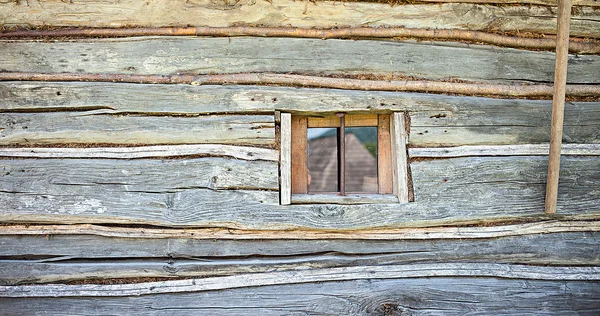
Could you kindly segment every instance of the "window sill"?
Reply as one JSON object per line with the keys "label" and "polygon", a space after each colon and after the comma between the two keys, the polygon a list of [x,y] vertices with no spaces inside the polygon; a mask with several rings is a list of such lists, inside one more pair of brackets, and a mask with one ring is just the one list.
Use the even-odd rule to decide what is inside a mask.
{"label": "window sill", "polygon": [[292,194],[291,199],[291,204],[385,204],[398,203],[399,201],[396,195],[390,194],[346,194],[344,197],[336,194]]}

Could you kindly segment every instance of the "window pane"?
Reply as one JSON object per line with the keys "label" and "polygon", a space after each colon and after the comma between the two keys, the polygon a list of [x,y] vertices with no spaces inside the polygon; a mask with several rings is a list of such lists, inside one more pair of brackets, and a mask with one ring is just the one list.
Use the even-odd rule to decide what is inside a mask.
{"label": "window pane", "polygon": [[345,129],[346,136],[345,143],[345,188],[346,192],[378,193],[377,166],[377,127],[354,127]]}
{"label": "window pane", "polygon": [[308,167],[309,181],[308,192],[338,192],[338,165],[337,142],[337,128],[308,128],[307,136],[308,142]]}

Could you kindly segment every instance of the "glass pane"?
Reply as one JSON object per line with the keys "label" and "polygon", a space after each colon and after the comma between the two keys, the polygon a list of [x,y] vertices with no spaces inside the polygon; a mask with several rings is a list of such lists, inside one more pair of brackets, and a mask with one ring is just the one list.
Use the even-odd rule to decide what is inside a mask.
{"label": "glass pane", "polygon": [[308,165],[309,181],[308,191],[312,193],[317,192],[338,192],[338,164],[337,141],[337,128],[308,128],[307,136],[308,142]]}
{"label": "glass pane", "polygon": [[345,188],[346,192],[378,193],[377,166],[377,127],[354,127],[345,129],[346,136],[345,143]]}

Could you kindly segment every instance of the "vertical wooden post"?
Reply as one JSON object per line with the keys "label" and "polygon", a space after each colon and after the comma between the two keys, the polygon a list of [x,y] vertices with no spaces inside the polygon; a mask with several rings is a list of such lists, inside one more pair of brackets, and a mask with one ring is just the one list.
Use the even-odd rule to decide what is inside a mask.
{"label": "vertical wooden post", "polygon": [[392,155],[390,129],[390,114],[378,114],[378,138],[377,142],[378,146],[377,152],[378,168],[378,190],[379,194],[389,194],[393,193],[393,180]]}
{"label": "vertical wooden post", "polygon": [[308,120],[306,116],[302,116],[292,115],[291,120],[291,168],[292,172],[291,179],[292,179],[291,190],[292,194],[304,194],[308,193],[308,176],[309,172],[308,168],[307,145],[307,132]]}
{"label": "vertical wooden post", "polygon": [[402,112],[392,114],[391,127],[392,160],[393,164],[392,166],[393,170],[393,193],[397,195],[399,203],[406,203],[409,201],[408,182],[408,159],[406,149],[406,145],[408,140],[408,136],[406,131],[404,113]]}
{"label": "vertical wooden post", "polygon": [[287,205],[291,204],[291,132],[291,113],[281,113],[280,116],[280,201],[281,205]]}
{"label": "vertical wooden post", "polygon": [[568,59],[569,37],[569,26],[572,4],[571,0],[559,0],[557,31],[556,59],[555,68],[554,91],[552,106],[552,114],[548,174],[546,191],[545,212],[549,214],[556,214],[560,165],[563,125],[566,84]]}

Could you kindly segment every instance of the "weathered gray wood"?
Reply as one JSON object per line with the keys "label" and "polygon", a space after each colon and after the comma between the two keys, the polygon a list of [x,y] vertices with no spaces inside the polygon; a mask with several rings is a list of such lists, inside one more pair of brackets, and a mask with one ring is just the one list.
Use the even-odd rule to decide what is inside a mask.
{"label": "weathered gray wood", "polygon": [[41,147],[11,148],[4,147],[0,148],[0,157],[39,158],[57,158],[120,159],[159,158],[165,158],[191,156],[209,156],[230,157],[245,160],[255,160],[278,161],[277,151],[273,149],[240,146],[205,144],[199,144],[197,145],[175,145],[153,146],[123,147],[95,147],[73,148],[64,148],[60,147],[48,148]]}
{"label": "weathered gray wood", "polygon": [[[527,235],[487,239],[470,239],[391,240],[370,241],[362,240],[221,240],[198,240],[179,238],[158,239],[142,238],[110,238],[82,235],[16,236],[7,235],[0,237],[0,284],[6,285],[59,282],[86,279],[154,277],[201,277],[277,271],[293,271],[322,268],[404,264],[416,262],[457,262],[461,261],[528,264],[533,265],[578,265],[597,266],[600,255],[599,248],[600,232],[558,233]],[[23,250],[23,244],[27,244],[27,251]]]}
{"label": "weathered gray wood", "polygon": [[221,158],[199,158],[194,159],[161,160],[153,159],[120,160],[92,159],[34,159],[0,160],[1,179],[0,188],[1,192],[50,194],[52,195],[69,194],[78,195],[78,187],[102,187],[109,191],[124,192],[173,192],[198,188],[216,190],[246,189],[263,190],[278,190],[277,162],[249,161]]}
{"label": "weathered gray wood", "polygon": [[330,281],[342,281],[366,279],[388,279],[426,277],[489,277],[531,280],[551,280],[570,281],[581,280],[596,281],[600,280],[600,267],[545,267],[537,266],[496,264],[492,263],[445,263],[443,264],[422,264],[348,267],[261,273],[250,273],[242,275],[143,283],[129,284],[89,285],[38,285],[0,286],[0,297],[69,297],[73,296],[92,297],[107,297],[134,296],[154,294],[207,291],[237,288]]}
{"label": "weathered gray wood", "polygon": [[[492,102],[484,102],[466,107],[448,104],[448,109],[439,111],[419,111],[411,112],[411,131],[409,144],[420,147],[436,147],[470,145],[488,145],[492,144],[507,145],[541,143],[549,143],[551,104],[548,100],[535,103],[527,103],[522,107],[525,103],[507,101],[499,107]],[[598,113],[598,103],[582,103],[568,104],[565,115],[563,139],[564,143],[596,143],[600,141],[599,122],[595,117]]]}
{"label": "weathered gray wood", "polygon": [[394,203],[398,202],[397,196],[390,194],[347,194],[343,196],[336,194],[293,194],[291,200],[292,203],[297,204],[371,204]]}
{"label": "weathered gray wood", "polygon": [[117,116],[98,114],[91,111],[82,113],[67,113],[53,112],[36,114],[22,113],[8,113],[0,116],[0,145],[18,145],[67,144],[72,143],[81,144],[124,144],[133,145],[209,143],[267,145],[274,145],[274,116],[255,115],[243,116],[211,116],[189,117],[155,116],[141,116],[131,115]]}
{"label": "weathered gray wood", "polygon": [[397,197],[399,203],[408,203],[409,201],[408,161],[407,153],[408,133],[404,113],[400,112],[392,114],[390,126],[392,157],[393,187],[393,192]]}
{"label": "weathered gray wood", "polygon": [[567,232],[595,232],[600,231],[600,221],[567,221],[547,220],[497,226],[450,226],[440,227],[390,228],[348,231],[348,230],[329,231],[317,230],[292,230],[284,231],[262,230],[240,230],[228,228],[168,228],[148,227],[141,229],[130,227],[106,226],[88,224],[70,225],[46,225],[16,224],[0,226],[0,235],[39,236],[70,235],[93,235],[106,237],[127,238],[143,238],[147,239],[164,238],[208,239],[213,241],[218,239],[233,240],[292,240],[296,239],[311,240],[331,239],[336,240],[352,239],[367,240],[419,240],[442,239],[473,239],[506,237],[539,234],[547,234]]}
{"label": "weathered gray wood", "polygon": [[[549,149],[548,144],[527,144],[523,145],[508,145],[486,146],[464,146],[436,148],[411,148],[407,151],[412,158],[443,158],[456,157],[479,156],[516,156],[539,155],[548,155]],[[573,156],[600,156],[600,144],[562,144],[562,154]]]}
{"label": "weathered gray wood", "polygon": [[281,205],[288,205],[291,203],[292,181],[292,154],[291,150],[292,144],[292,119],[290,113],[281,113],[280,118],[280,164],[279,168],[280,172],[280,201]]}
{"label": "weathered gray wood", "polygon": [[[517,219],[537,218],[543,213],[544,171],[548,166],[545,157],[480,157],[411,162],[411,168],[416,202],[403,204],[357,205],[303,205],[279,206],[279,193],[275,191],[237,190],[216,191],[199,188],[188,188],[172,192],[114,191],[115,186],[96,185],[61,185],[63,192],[77,192],[77,194],[50,194],[43,191],[11,192],[0,192],[0,222],[54,223],[131,223],[178,226],[228,227],[250,229],[325,228],[329,229],[421,226],[498,221]],[[595,157],[564,157],[559,200],[559,214],[571,218],[596,218],[600,216],[597,185],[600,180],[600,161]],[[52,184],[41,182],[35,187],[44,188]]]}
{"label": "weathered gray wood", "polygon": [[[0,55],[5,56],[2,68],[6,71],[152,74],[268,72],[314,74],[382,74],[399,73],[432,79],[451,77],[472,80],[485,80],[497,82],[521,81],[552,82],[554,66],[554,52],[534,52],[512,49],[455,43],[360,41],[285,38],[206,38],[184,37],[145,37],[139,38],[83,40],[65,42],[36,42],[32,41],[0,42]],[[571,55],[568,83],[600,83],[597,74],[600,70],[600,56],[586,55]]]}
{"label": "weathered gray wood", "polygon": [[49,313],[55,315],[95,315],[120,314],[126,309],[129,313],[163,315],[188,315],[195,313],[206,315],[231,315],[248,314],[275,315],[305,314],[318,315],[399,315],[403,314],[422,315],[463,315],[467,313],[478,315],[529,315],[533,314],[580,315],[594,315],[600,313],[600,286],[599,282],[511,280],[490,278],[444,278],[425,278],[345,281],[247,288],[207,292],[168,294],[132,297],[104,298],[1,298],[0,302],[9,315],[43,315]]}
{"label": "weathered gray wood", "polygon": [[[421,94],[321,89],[300,89],[277,87],[221,86],[149,85],[94,83],[22,83],[8,82],[0,84],[0,93],[4,96],[0,101],[0,112],[29,112],[64,111],[60,113],[41,113],[37,115],[64,116],[99,112],[116,115],[128,113],[147,114],[153,113],[172,114],[243,113],[272,113],[277,110],[305,113],[328,111],[334,112],[377,111],[410,111],[412,121],[409,142],[410,146],[444,146],[541,143],[549,141],[550,101],[513,100]],[[566,107],[565,120],[565,143],[600,143],[600,102],[573,102]],[[124,122],[127,117],[118,117]]]}
{"label": "weathered gray wood", "polygon": [[[296,2],[289,0],[275,0],[269,3],[256,2],[247,0],[215,3],[208,0],[195,0],[183,2],[174,2],[165,0],[143,3],[133,0],[121,0],[118,4],[100,0],[81,2],[74,1],[68,3],[49,0],[22,2],[5,1],[0,4],[0,25],[7,27],[16,25],[28,27],[51,26],[130,27],[141,26],[224,26],[241,25],[292,26],[312,28],[324,28],[354,26],[399,26],[412,27],[510,31],[555,33],[556,29],[556,9],[540,6],[501,6],[455,3],[451,4],[415,5],[394,5],[371,3],[324,1],[313,3]],[[584,7],[577,11],[572,22],[573,35],[581,35],[598,34],[598,13],[591,8]],[[511,1],[492,1],[480,0],[476,3],[493,2],[491,3],[546,4],[556,5],[556,1],[541,0]],[[593,0],[575,0],[574,5],[598,6]]]}

